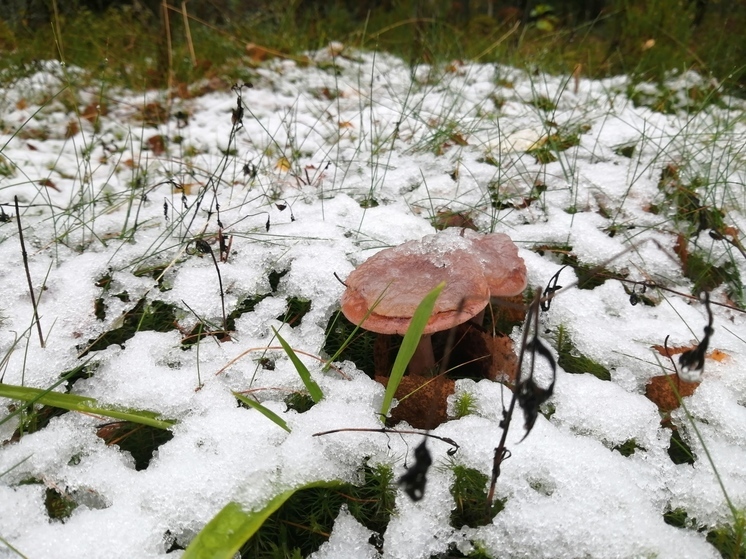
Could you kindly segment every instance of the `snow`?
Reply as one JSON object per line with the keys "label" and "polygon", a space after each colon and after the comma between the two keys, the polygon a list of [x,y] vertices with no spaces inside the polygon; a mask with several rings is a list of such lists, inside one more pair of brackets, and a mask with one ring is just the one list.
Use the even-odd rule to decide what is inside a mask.
{"label": "snow", "polygon": [[[573,288],[577,276],[567,267],[557,282],[564,287],[541,318],[541,332],[564,328],[580,353],[610,369],[611,382],[558,369],[555,393],[525,441],[522,414],[515,415],[496,493],[506,506],[487,527],[450,527],[452,462],[477,469],[489,477],[509,389],[490,381],[457,381],[457,391],[474,397],[474,414],[442,424],[433,433],[456,440],[461,449],[450,458],[443,443],[428,443],[434,460],[423,501],[411,502],[401,488],[380,550],[369,542],[371,532],[341,508],[329,539],[312,558],[426,559],[454,545],[465,552],[477,545],[495,557],[718,557],[698,527],[719,527],[732,521],[719,479],[736,509],[746,511],[746,314],[713,304],[715,333],[709,347],[724,352],[723,360],[707,359],[700,388],[670,418],[694,452],[695,464],[673,464],[667,453],[670,436],[655,405],[644,396],[646,383],[671,365],[650,347],[670,336],[670,344],[689,347],[701,340],[708,315],[691,291],[674,248],[680,228],[657,185],[662,169],[675,164],[684,184],[700,176],[700,203],[717,207],[739,236],[746,226],[745,102],[723,96],[723,104],[688,113],[684,87],[709,83],[691,72],[671,77],[682,109],[670,115],[631,103],[626,76],[595,81],[536,74],[497,65],[455,63],[448,68],[410,67],[392,56],[363,52],[337,57],[340,45],[310,54],[317,65],[271,60],[254,71],[253,88],[240,89],[246,114],[226,158],[236,95],[229,87],[190,99],[173,98],[171,111],[188,114],[187,124],[144,125],[139,116],[145,103],[169,104],[166,92],[107,92],[108,113],[94,126],[51,97],[79,72],[49,61],[40,72],[0,92],[8,107],[2,119],[0,202],[9,219],[0,222],[0,374],[4,383],[46,388],[81,362],[79,355],[98,337],[122,325],[122,314],[140,301],[174,304],[179,331],[141,331],[123,343],[89,353],[95,374],[74,384],[73,392],[109,405],[155,411],[176,422],[171,440],[160,446],[147,468],[136,472],[133,457],[95,435],[105,419],[71,412],[52,419],[45,428],[0,446],[0,557],[14,557],[4,540],[28,557],[163,557],[174,538],[183,547],[230,500],[254,511],[285,489],[316,480],[355,480],[364,460],[391,465],[399,477],[421,437],[349,432],[314,438],[318,432],[349,427],[377,428],[384,388],[347,361],[326,372],[318,360],[300,355],[326,397],[305,413],[287,410],[282,398],[304,386],[282,350],[246,351],[278,345],[272,326],[297,350],[320,355],[329,318],[338,311],[343,278],[375,252],[434,233],[430,219],[442,210],[468,212],[480,231],[508,233],[526,262],[530,289],[543,288],[560,267],[558,255],[533,247],[569,245],[583,265],[601,265],[632,280],[660,282],[674,291],[647,290],[657,306],[632,305],[621,281],[610,280],[592,290]],[[194,239],[207,240],[218,263],[228,314],[246,297],[266,296],[237,320],[230,340],[206,339],[185,350],[180,341],[201,320],[217,326],[223,322],[218,277],[211,255],[196,253]],[[719,265],[728,264],[746,278],[746,258],[733,246],[702,233],[692,240]],[[39,345],[20,250],[13,198],[17,196],[46,348]],[[544,165],[529,153],[551,134],[578,132],[580,141]],[[57,488],[80,504],[64,522],[49,519],[43,502],[46,487]],[[254,410],[238,407],[232,391],[248,391],[289,424],[290,434]],[[291,297],[312,302],[301,323],[281,323]],[[680,508],[700,524],[684,530],[664,523],[663,513]],[[79,107],[98,102],[98,87],[75,91]],[[7,441],[18,425],[17,417],[0,426],[0,440]],[[146,139],[162,134],[168,151],[154,153]],[[231,239],[226,262],[220,262],[219,234]],[[556,106],[546,112],[529,103],[542,95]],[[637,449],[628,457],[613,449],[633,440]],[[728,304],[723,286],[712,291],[713,302]],[[275,361],[274,371],[259,366],[264,355]],[[107,313],[101,320],[94,315],[99,298]],[[269,272],[285,273],[273,290]],[[69,121],[81,130],[66,138]],[[11,411],[3,399],[0,420]],[[630,158],[619,147],[635,147]]]}

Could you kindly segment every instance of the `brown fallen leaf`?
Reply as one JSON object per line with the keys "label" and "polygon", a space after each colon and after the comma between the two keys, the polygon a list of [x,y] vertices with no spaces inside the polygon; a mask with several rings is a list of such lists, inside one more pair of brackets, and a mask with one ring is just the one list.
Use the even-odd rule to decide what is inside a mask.
{"label": "brown fallen leaf", "polygon": [[477,228],[472,219],[470,212],[466,211],[459,212],[448,210],[439,210],[432,220],[432,224],[436,229],[441,230],[451,227],[466,228],[477,230]]}
{"label": "brown fallen leaf", "polygon": [[74,120],[70,120],[67,124],[64,136],[67,139],[71,138],[79,133],[80,129],[78,122]]}
{"label": "brown fallen leaf", "polygon": [[47,178],[45,178],[38,181],[38,184],[45,187],[50,188],[58,192],[60,192],[60,190],[56,185],[54,182]]}
{"label": "brown fallen leaf", "polygon": [[96,121],[100,116],[104,116],[108,113],[108,109],[106,105],[94,102],[84,107],[80,114],[81,117],[85,119],[92,124],[96,122]]}
{"label": "brown fallen leaf", "polygon": [[658,406],[660,410],[667,412],[675,409],[679,407],[679,397],[682,398],[692,395],[700,383],[683,381],[677,374],[652,377],[646,388],[646,396]]}
{"label": "brown fallen leaf", "polygon": [[166,151],[165,140],[163,135],[155,135],[145,140],[148,146],[155,155],[163,155]]}
{"label": "brown fallen leaf", "polygon": [[[693,344],[686,346],[666,347],[662,345],[656,344],[650,347],[666,358],[681,354],[688,351],[692,351],[697,348],[697,344]],[[706,354],[706,358],[716,360],[714,361],[722,362],[730,356],[725,352],[718,349],[714,349]]]}

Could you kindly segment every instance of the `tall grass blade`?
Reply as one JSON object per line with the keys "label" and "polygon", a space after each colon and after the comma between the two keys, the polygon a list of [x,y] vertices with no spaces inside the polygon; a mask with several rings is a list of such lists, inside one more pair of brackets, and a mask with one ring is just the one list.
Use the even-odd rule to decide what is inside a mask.
{"label": "tall grass blade", "polygon": [[305,365],[303,364],[289,344],[284,340],[277,330],[273,327],[273,331],[281,345],[295,367],[305,386],[314,402],[317,403],[323,398],[323,393],[317,383],[313,380],[309,371]]}
{"label": "tall grass blade", "polygon": [[286,422],[279,416],[272,411],[261,404],[237,392],[233,392],[234,396],[243,403],[260,412],[274,423],[288,432],[292,432],[291,431]]}
{"label": "tall grass blade", "polygon": [[161,429],[170,429],[176,421],[165,419],[159,419],[159,414],[150,411],[136,410],[125,410],[99,405],[95,399],[66,393],[52,392],[47,390],[7,384],[0,384],[0,397],[36,403],[73,411],[95,414],[149,426]]}
{"label": "tall grass blade", "polygon": [[418,345],[428,321],[433,311],[436,300],[446,285],[443,281],[426,295],[416,309],[411,322],[407,330],[396,358],[390,375],[381,409],[381,415],[384,419],[388,413],[396,391]]}
{"label": "tall grass blade", "polygon": [[264,522],[290,498],[296,491],[320,487],[334,487],[342,482],[313,482],[281,493],[273,498],[260,510],[251,512],[244,510],[242,506],[235,502],[230,502],[207,523],[190,544],[181,559],[232,559],[243,545],[247,541],[260,529]]}

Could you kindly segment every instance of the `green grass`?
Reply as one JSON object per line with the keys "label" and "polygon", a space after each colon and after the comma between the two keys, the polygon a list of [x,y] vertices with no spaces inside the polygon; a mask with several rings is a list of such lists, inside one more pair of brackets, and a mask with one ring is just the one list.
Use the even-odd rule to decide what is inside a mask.
{"label": "green grass", "polygon": [[[454,72],[446,66],[456,57],[568,73],[582,63],[582,75],[599,77],[627,71],[634,79],[626,92],[634,104],[667,114],[690,113],[723,106],[725,92],[743,93],[745,48],[741,41],[728,41],[720,29],[746,25],[746,2],[736,2],[726,15],[715,6],[699,27],[691,27],[691,13],[670,0],[657,4],[652,12],[633,0],[610,0],[609,11],[594,21],[581,21],[563,13],[551,32],[529,23],[510,34],[511,26],[476,12],[469,21],[451,17],[440,2],[433,3],[435,13],[412,18],[414,0],[398,2],[391,11],[375,11],[363,18],[336,2],[304,11],[295,3],[275,5],[264,11],[243,14],[229,6],[224,18],[189,24],[197,63],[193,64],[181,16],[171,14],[172,54],[169,62],[157,18],[125,8],[97,14],[83,10],[65,12],[56,23],[62,34],[55,37],[47,24],[0,23],[0,80],[10,86],[40,67],[34,60],[59,59],[87,70],[83,76],[62,73],[68,87],[58,98],[73,123],[81,120],[77,89],[96,91],[106,100],[117,85],[137,89],[172,84],[188,95],[215,88],[226,89],[235,79],[253,80],[262,49],[246,50],[249,41],[309,65],[301,51],[324,47],[334,38],[349,46],[391,51],[414,63],[436,63],[422,90],[448,85]],[[324,542],[343,503],[367,527],[382,535],[394,506],[390,467],[364,467],[362,486],[309,487],[285,496],[253,520],[253,537],[243,548],[244,557],[302,557]],[[725,284],[732,299],[743,305],[742,283],[734,264],[739,255],[734,244],[728,258],[716,259],[706,235],[709,230],[727,238],[729,195],[715,200],[728,172],[713,177],[689,176],[685,168],[662,175],[652,213],[660,218],[659,230],[680,232],[687,240],[683,275],[692,282],[692,293]],[[16,386],[24,392],[5,391],[24,401],[17,436],[43,429],[64,406],[127,419],[101,428],[98,436],[132,455],[136,469],[146,469],[154,450],[170,438],[169,423],[144,412],[111,410],[92,402]],[[94,221],[105,211],[126,206],[129,210],[117,240],[134,240],[140,226],[138,212],[143,199],[154,190],[161,171],[143,161],[135,162],[126,196],[91,195],[80,184],[80,198],[67,211],[53,211],[58,243],[81,252],[110,241],[95,234]],[[111,304],[130,303],[112,329],[80,346],[81,356],[127,342],[139,330],[172,331],[185,310],[150,297],[110,291],[119,269],[99,278],[101,293],[92,311],[100,322],[109,318]],[[572,190],[580,136],[587,131],[580,113],[571,126],[558,127],[551,121],[559,101],[537,93],[531,104],[543,123],[545,138],[529,152],[543,167],[558,162]],[[528,171],[494,154],[481,160],[495,168],[495,179],[484,189],[485,208],[467,208],[465,215],[489,214],[494,228],[500,212],[526,208],[542,210],[548,186],[531,178],[526,195],[505,194],[500,188],[504,178],[530,179]],[[135,276],[153,278],[156,292],[169,290],[183,252],[167,265],[161,257],[188,244],[180,232],[189,216],[179,214],[176,194],[170,221],[161,238],[128,267]],[[450,520],[455,527],[484,525],[497,513],[499,501],[488,514],[485,507],[487,477],[477,470],[456,466],[451,490],[456,506]],[[346,360],[373,376],[375,335],[356,329],[338,314],[329,321],[323,354]],[[441,155],[468,149],[471,129],[444,110],[428,128],[430,132],[411,152]],[[609,369],[580,353],[563,326],[554,333],[560,366],[569,373],[588,373],[609,381]],[[398,139],[382,135],[366,140],[378,146],[368,163],[375,169],[368,194],[356,198],[364,209],[386,203],[376,190],[386,177],[387,155]],[[580,263],[568,245],[538,247],[536,252],[557,254],[559,262],[574,267],[582,289],[593,289],[615,274]],[[225,185],[218,170],[198,169],[198,154],[178,138],[164,138],[169,155],[180,158],[179,173]],[[726,557],[743,557],[744,517],[735,516],[732,525],[710,528],[707,537]],[[284,400],[288,407],[302,414],[323,396],[293,350],[280,339],[309,393],[293,393]],[[276,295],[286,268],[268,274],[271,293],[243,296],[226,318],[228,331],[267,296]],[[723,86],[688,87],[683,93],[665,83],[666,72],[693,69],[723,80]],[[78,504],[63,490],[51,488],[45,492],[45,507],[51,519],[64,521]],[[267,145],[260,165],[270,165],[283,156],[296,172],[303,145]],[[288,305],[277,319],[294,327],[301,323],[313,302],[281,293]],[[181,347],[188,350],[215,332],[216,326],[201,316],[187,335]],[[672,432],[669,454],[675,464],[693,463],[694,457],[677,430]],[[165,107],[144,105],[138,115],[144,128],[165,120]],[[282,429],[290,430],[284,420],[257,402],[236,393],[238,401],[261,412]],[[463,391],[454,403],[458,419],[475,412],[474,396]],[[618,153],[634,162],[651,138],[644,135],[639,144],[619,146]],[[0,154],[0,176],[17,178],[20,169]],[[90,149],[99,131],[94,128],[94,136],[77,160],[82,171],[91,170]],[[396,373],[403,374],[407,354],[416,344],[414,335],[403,343]],[[18,132],[29,141],[44,140],[49,131],[25,129]],[[251,185],[273,202],[281,197],[273,186]],[[640,450],[632,439],[614,448],[626,457]],[[274,242],[251,231],[235,235],[244,242]],[[320,90],[312,92],[321,101],[336,102],[340,92]],[[476,126],[496,126],[499,115],[486,113]],[[626,234],[631,228],[616,220],[608,234]],[[225,162],[237,161],[235,146],[224,144]],[[629,187],[651,170],[633,167]],[[385,415],[397,382],[390,382],[382,411]],[[713,141],[735,123],[724,123],[712,131]],[[122,136],[114,157],[126,150],[127,138]],[[486,557],[477,543],[468,557]],[[737,168],[743,155],[735,153],[729,167]],[[637,88],[641,80],[653,80],[654,88]],[[565,210],[572,214],[581,211],[575,202]],[[698,131],[682,130],[681,141]],[[282,124],[293,127],[292,114]],[[77,371],[77,379],[94,372]],[[640,50],[652,38],[656,44]],[[458,166],[450,178],[458,179]]]}
{"label": "green grass", "polygon": [[[694,1],[683,7],[678,0],[663,0],[652,5],[641,0],[609,0],[601,14],[582,14],[579,1],[554,5],[556,16],[551,26],[543,25],[542,20],[529,21],[516,30],[505,16],[489,17],[481,6],[474,6],[469,18],[454,3],[441,0],[425,4],[410,0],[395,1],[389,9],[374,8],[374,2],[358,6],[340,1],[275,3],[267,1],[258,10],[246,10],[238,1],[226,0],[219,11],[187,5],[190,18],[188,31],[181,12],[171,11],[167,29],[158,14],[125,6],[94,13],[71,2],[60,5],[59,18],[42,10],[23,20],[18,17],[19,8],[5,8],[5,21],[0,23],[0,49],[5,50],[1,65],[6,83],[35,70],[36,60],[58,59],[83,68],[99,80],[136,89],[180,83],[196,88],[195,81],[205,78],[251,81],[252,66],[276,52],[303,62],[303,51],[325,47],[332,40],[357,48],[389,51],[415,63],[469,59],[538,68],[550,72],[571,74],[578,67],[584,76],[597,77],[623,73],[637,76],[639,80],[662,82],[666,70],[694,69],[721,79],[732,91],[744,91],[746,48],[742,41],[731,40],[746,24],[746,2],[736,0],[726,7],[711,3],[700,22],[694,24]],[[708,93],[692,92],[694,98]]]}
{"label": "green grass", "polygon": [[390,466],[380,465],[373,467],[366,465],[361,470],[362,483],[358,485],[336,482],[309,483],[302,487],[286,491],[276,496],[262,509],[252,512],[246,511],[237,503],[230,503],[217,514],[194,539],[184,554],[184,558],[217,557],[231,558],[239,550],[242,557],[254,559],[283,559],[291,557],[305,557],[320,547],[328,538],[341,507],[345,505],[353,517],[380,537],[385,530],[394,508],[393,471]]}

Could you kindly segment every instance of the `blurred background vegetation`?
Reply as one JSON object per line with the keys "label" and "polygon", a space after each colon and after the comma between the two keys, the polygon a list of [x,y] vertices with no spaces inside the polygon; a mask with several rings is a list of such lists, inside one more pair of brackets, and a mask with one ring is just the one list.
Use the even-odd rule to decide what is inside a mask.
{"label": "blurred background vegetation", "polygon": [[537,70],[594,77],[627,74],[639,81],[661,81],[667,72],[692,69],[721,81],[726,91],[743,97],[746,92],[746,0],[556,0],[552,2],[489,0],[1,0],[0,7],[0,79],[5,82],[37,70],[40,61],[54,59],[89,70],[90,76],[136,89],[193,83],[201,79],[234,80],[267,57],[280,56],[302,60],[303,51],[325,47],[333,40],[350,47],[393,52],[414,64],[445,62],[457,59],[502,63]]}

